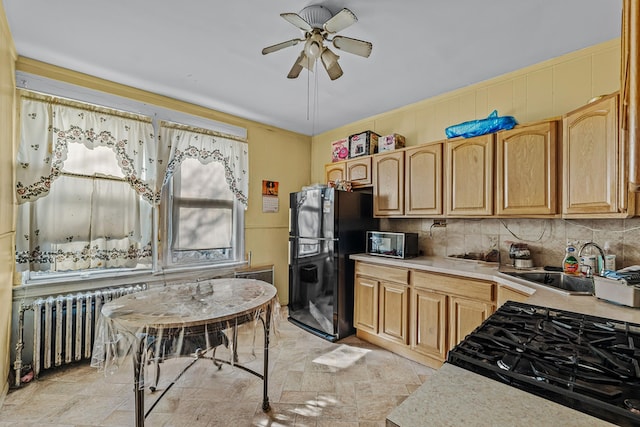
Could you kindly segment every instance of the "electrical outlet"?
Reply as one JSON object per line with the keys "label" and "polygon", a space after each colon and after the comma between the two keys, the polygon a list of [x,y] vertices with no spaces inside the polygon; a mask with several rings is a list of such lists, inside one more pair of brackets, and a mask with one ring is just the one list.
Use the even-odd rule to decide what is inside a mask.
{"label": "electrical outlet", "polygon": [[434,218],[432,227],[446,227],[446,219],[435,219]]}

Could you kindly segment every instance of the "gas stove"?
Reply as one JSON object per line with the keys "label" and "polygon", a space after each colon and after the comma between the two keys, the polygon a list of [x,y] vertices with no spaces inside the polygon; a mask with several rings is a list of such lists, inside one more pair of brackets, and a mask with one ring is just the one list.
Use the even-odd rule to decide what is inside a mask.
{"label": "gas stove", "polygon": [[503,305],[460,343],[448,353],[447,362],[610,422],[623,426],[640,425],[640,325],[577,313],[509,301]]}

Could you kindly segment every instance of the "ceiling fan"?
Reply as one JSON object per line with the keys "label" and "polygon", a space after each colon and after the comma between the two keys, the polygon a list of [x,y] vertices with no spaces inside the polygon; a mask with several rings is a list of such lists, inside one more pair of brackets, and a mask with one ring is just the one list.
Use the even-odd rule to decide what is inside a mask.
{"label": "ceiling fan", "polygon": [[303,68],[313,71],[315,63],[319,58],[332,81],[342,76],[343,72],[338,62],[339,56],[325,46],[324,42],[332,42],[334,47],[343,51],[368,58],[372,50],[372,43],[352,38],[336,35],[335,34],[358,21],[356,15],[348,9],[344,8],[334,15],[329,9],[320,5],[310,5],[301,10],[300,13],[283,13],[279,15],[304,32],[304,38],[297,38],[266,47],[261,52],[265,55],[304,42],[304,48],[296,60],[287,77],[293,79],[298,77]]}

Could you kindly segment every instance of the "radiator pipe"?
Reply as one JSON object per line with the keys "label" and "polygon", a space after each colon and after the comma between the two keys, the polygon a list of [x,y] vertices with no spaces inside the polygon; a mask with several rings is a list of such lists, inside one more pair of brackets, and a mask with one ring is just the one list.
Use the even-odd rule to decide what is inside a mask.
{"label": "radiator pipe", "polygon": [[16,344],[16,359],[14,363],[15,377],[15,386],[20,388],[21,384],[22,358],[22,353],[24,346],[24,314],[25,310],[32,308],[29,306],[21,305],[19,310],[18,333],[18,340]]}

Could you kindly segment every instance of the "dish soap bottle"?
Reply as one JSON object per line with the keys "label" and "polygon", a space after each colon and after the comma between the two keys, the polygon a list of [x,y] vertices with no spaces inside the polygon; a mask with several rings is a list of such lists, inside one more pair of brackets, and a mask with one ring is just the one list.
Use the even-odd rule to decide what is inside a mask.
{"label": "dish soap bottle", "polygon": [[569,274],[575,275],[579,274],[579,262],[576,255],[576,248],[572,242],[567,241],[566,253],[564,258],[562,267],[564,273]]}

